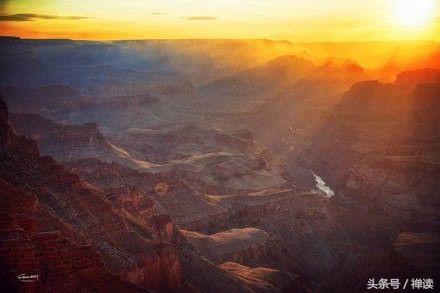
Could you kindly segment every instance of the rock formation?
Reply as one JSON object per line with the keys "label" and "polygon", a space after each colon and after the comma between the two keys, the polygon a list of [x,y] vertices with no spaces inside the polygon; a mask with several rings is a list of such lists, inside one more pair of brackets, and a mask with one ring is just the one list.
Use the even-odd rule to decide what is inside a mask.
{"label": "rock formation", "polygon": [[192,245],[205,256],[212,261],[219,264],[227,261],[231,261],[243,264],[252,264],[252,258],[259,258],[264,259],[268,257],[269,253],[269,248],[267,244],[269,237],[267,233],[261,230],[253,228],[245,228],[243,229],[234,229],[209,235],[204,234],[191,231],[182,230],[183,235],[188,241]]}
{"label": "rock formation", "polygon": [[2,191],[1,204],[3,210],[0,216],[1,247],[0,252],[0,279],[2,280],[3,290],[12,292],[19,291],[42,292],[63,290],[65,292],[92,291],[144,292],[141,288],[121,279],[115,275],[111,274],[106,270],[99,254],[91,245],[75,243],[66,238],[59,231],[41,232],[38,221],[39,214],[43,213],[48,217],[54,217],[41,207],[36,196],[25,192],[21,189],[13,186],[0,178],[0,186]]}
{"label": "rock formation", "polygon": [[[6,107],[2,107],[1,128],[2,137],[1,168],[1,178],[9,184],[35,195],[44,213],[49,214],[65,226],[67,231],[74,231],[89,242],[101,256],[106,268],[114,274],[137,285],[147,289],[176,288],[183,286],[183,282],[177,246],[176,231],[167,217],[151,215],[151,226],[143,226],[130,219],[123,216],[105,199],[105,195],[99,190],[83,182],[76,176],[68,172],[50,157],[40,157],[35,142],[24,138],[15,136],[6,121],[7,117]],[[46,221],[36,216],[41,232],[49,232],[54,230],[53,221]],[[62,237],[55,236],[56,240],[62,243]]]}

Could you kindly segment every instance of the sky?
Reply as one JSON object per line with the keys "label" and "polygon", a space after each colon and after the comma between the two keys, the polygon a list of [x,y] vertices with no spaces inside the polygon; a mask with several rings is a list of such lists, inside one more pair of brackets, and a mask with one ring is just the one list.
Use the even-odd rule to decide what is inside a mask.
{"label": "sky", "polygon": [[302,42],[412,40],[431,40],[440,41],[440,0],[323,0],[319,1],[307,0],[139,0],[57,0],[0,0],[0,35],[10,35],[28,38],[62,38],[96,40],[135,39],[276,39]]}

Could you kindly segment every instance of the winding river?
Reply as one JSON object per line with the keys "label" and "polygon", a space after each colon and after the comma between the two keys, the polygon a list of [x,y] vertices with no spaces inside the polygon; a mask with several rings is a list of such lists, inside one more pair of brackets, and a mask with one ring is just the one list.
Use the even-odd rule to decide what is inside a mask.
{"label": "winding river", "polygon": [[319,190],[325,194],[325,196],[329,198],[335,195],[334,191],[328,186],[327,186],[325,181],[319,176],[312,172],[316,182],[316,186]]}

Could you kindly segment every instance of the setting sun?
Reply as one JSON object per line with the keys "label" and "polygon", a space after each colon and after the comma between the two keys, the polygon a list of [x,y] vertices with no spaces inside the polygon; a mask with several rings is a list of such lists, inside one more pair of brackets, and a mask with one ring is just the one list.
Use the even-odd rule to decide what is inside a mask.
{"label": "setting sun", "polygon": [[201,38],[218,39],[240,39],[259,38],[306,42],[321,41],[360,41],[419,40],[439,40],[440,17],[439,0],[394,0],[372,1],[364,0],[312,1],[290,0],[243,0],[238,2],[231,0],[204,1],[190,0],[169,0],[155,1],[143,0],[129,1],[113,0],[77,1],[61,0],[57,1],[47,0],[0,0],[0,35],[17,36],[28,38],[61,38],[95,40],[136,39],[180,39],[184,38],[197,39]]}
{"label": "setting sun", "polygon": [[395,0],[393,10],[394,8],[394,14],[395,20],[398,24],[408,26],[420,26],[428,24],[433,18],[436,7],[436,0],[424,0],[420,1],[408,0]]}

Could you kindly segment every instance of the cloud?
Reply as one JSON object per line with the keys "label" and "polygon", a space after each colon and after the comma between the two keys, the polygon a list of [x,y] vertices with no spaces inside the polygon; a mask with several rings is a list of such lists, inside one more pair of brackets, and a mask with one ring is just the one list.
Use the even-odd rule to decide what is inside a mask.
{"label": "cloud", "polygon": [[20,14],[4,15],[0,15],[0,21],[32,21],[38,19],[44,19],[49,20],[53,19],[74,20],[86,19],[90,17],[74,16],[66,16],[48,15],[42,14],[26,13],[22,13]]}
{"label": "cloud", "polygon": [[215,20],[219,18],[215,16],[190,16],[185,18],[188,20],[195,20],[193,21],[200,20]]}

